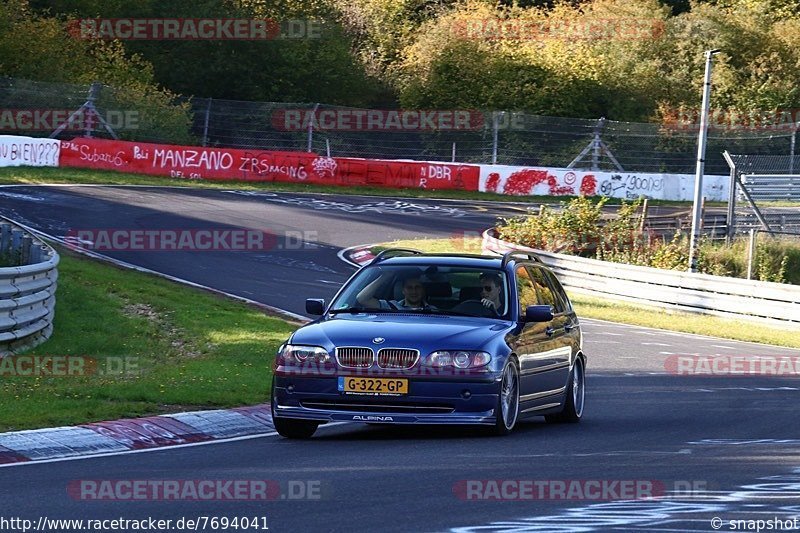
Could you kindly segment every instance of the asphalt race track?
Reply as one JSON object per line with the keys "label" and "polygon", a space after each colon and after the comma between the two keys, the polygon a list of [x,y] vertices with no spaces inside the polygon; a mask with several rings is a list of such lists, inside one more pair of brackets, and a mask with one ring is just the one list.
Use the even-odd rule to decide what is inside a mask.
{"label": "asphalt race track", "polygon": [[[669,371],[676,355],[800,356],[800,351],[589,320],[582,321],[588,361],[586,418],[579,425],[524,424],[508,438],[491,438],[472,429],[387,427],[344,424],[322,427],[311,441],[287,441],[272,434],[257,438],[104,457],[0,467],[0,515],[31,519],[140,519],[256,518],[272,531],[755,531],[756,520],[768,521],[796,519],[800,531],[800,380],[795,377],[687,377]],[[108,256],[302,314],[305,297],[329,297],[354,270],[336,256],[340,249],[358,244],[421,236],[461,238],[489,227],[497,217],[519,214],[525,207],[450,201],[145,187],[0,187],[0,213],[59,238],[83,229],[175,229],[246,228],[267,231],[279,237],[270,249],[232,252],[117,251]],[[147,498],[130,501],[87,501],[68,489],[81,480],[272,480],[280,485],[272,500],[181,501]],[[733,526],[731,520],[753,521]]]}

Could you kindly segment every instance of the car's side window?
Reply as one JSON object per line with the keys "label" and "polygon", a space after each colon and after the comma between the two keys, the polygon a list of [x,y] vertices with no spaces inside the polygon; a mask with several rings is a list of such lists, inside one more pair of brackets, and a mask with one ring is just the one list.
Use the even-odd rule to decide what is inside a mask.
{"label": "car's side window", "polygon": [[555,313],[559,313],[564,311],[563,304],[558,301],[544,276],[544,272],[541,268],[530,266],[528,267],[538,298],[538,305],[548,305],[553,306]]}
{"label": "car's side window", "polygon": [[567,312],[571,312],[572,308],[571,304],[561,284],[553,273],[548,271],[543,271],[556,298],[556,300],[561,302],[562,309]]}
{"label": "car's side window", "polygon": [[538,305],[538,297],[534,281],[525,266],[517,266],[515,273],[516,283],[520,308],[520,316],[524,316],[527,306]]}

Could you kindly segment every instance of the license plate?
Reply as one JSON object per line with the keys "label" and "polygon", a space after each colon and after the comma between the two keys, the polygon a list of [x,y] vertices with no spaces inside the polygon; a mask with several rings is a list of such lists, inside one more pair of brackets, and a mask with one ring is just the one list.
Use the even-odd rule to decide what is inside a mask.
{"label": "license plate", "polygon": [[380,378],[347,377],[338,377],[338,390],[345,393],[375,395],[403,395],[408,394],[408,379]]}

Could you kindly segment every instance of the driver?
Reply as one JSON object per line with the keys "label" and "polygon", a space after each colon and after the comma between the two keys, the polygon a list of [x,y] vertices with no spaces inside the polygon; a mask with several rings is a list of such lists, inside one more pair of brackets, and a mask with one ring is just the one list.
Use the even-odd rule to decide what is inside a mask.
{"label": "driver", "polygon": [[369,308],[392,309],[426,309],[435,310],[435,307],[427,303],[426,298],[426,290],[424,284],[422,283],[420,274],[416,273],[412,273],[404,276],[402,289],[403,295],[403,299],[399,300],[376,299],[374,295],[383,280],[383,275],[365,287],[357,296],[357,301],[363,306]]}

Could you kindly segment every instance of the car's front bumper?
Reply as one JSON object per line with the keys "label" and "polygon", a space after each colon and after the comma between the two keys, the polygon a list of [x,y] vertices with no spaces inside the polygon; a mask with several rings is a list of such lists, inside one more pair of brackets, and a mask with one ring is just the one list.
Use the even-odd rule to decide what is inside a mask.
{"label": "car's front bumper", "polygon": [[466,424],[495,425],[495,410],[498,401],[499,379],[489,375],[481,380],[453,381],[444,379],[434,380],[409,380],[409,394],[400,396],[345,394],[339,391],[336,377],[296,377],[276,376],[273,387],[273,401],[274,417],[314,420],[322,422],[348,421],[395,424]]}

